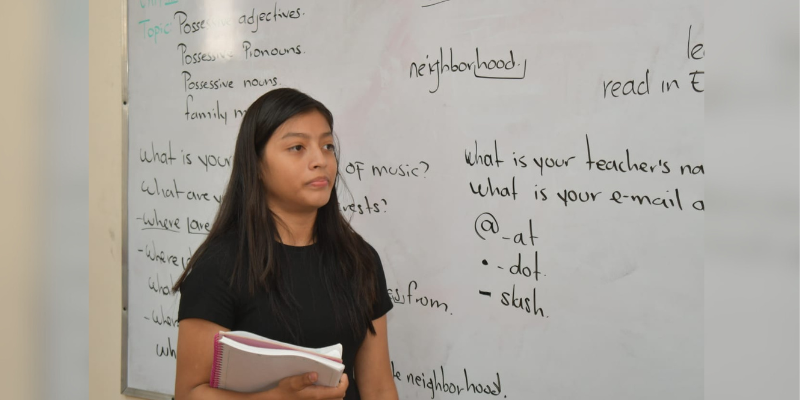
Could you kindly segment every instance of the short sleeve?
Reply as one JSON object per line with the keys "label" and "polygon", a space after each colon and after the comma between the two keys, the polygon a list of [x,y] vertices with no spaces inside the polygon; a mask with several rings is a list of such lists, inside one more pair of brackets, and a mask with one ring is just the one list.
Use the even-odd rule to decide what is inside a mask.
{"label": "short sleeve", "polygon": [[206,320],[229,329],[233,327],[235,320],[236,295],[228,283],[230,283],[233,261],[230,251],[222,245],[211,246],[201,255],[180,287],[181,295],[178,314],[179,321],[189,318],[197,318]]}
{"label": "short sleeve", "polygon": [[388,293],[385,274],[380,257],[376,250],[371,245],[370,247],[373,252],[377,262],[376,267],[376,277],[378,289],[376,301],[373,307],[373,320],[380,318],[389,312],[393,307],[393,303]]}

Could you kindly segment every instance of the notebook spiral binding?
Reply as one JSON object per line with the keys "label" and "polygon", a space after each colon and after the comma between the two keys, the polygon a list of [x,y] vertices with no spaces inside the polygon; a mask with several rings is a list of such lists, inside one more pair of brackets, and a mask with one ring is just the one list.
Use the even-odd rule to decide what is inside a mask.
{"label": "notebook spiral binding", "polygon": [[209,385],[213,388],[218,388],[219,384],[220,377],[222,364],[222,345],[219,341],[221,334],[217,333],[214,339],[214,353],[212,366],[211,371],[210,381]]}

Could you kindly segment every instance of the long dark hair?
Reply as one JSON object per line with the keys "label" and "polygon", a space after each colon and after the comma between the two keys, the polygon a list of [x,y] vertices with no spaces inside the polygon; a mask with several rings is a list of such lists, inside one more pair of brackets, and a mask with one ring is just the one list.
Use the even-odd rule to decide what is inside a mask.
{"label": "long dark hair", "polygon": [[[212,243],[223,235],[234,234],[238,243],[237,255],[231,279],[232,286],[240,282],[246,285],[251,296],[262,290],[271,293],[268,297],[274,314],[297,341],[300,337],[296,321],[291,317],[297,310],[297,302],[287,288],[288,283],[279,262],[277,241],[281,240],[275,225],[283,222],[267,207],[266,184],[262,179],[261,161],[267,142],[277,128],[292,116],[317,111],[326,119],[333,131],[333,114],[320,102],[295,89],[282,88],[267,92],[250,105],[242,120],[236,143],[231,174],[213,225],[205,240],[194,253],[185,270],[173,287],[173,292],[178,291],[189,273]],[[338,170],[339,154],[336,146],[337,172],[329,202],[318,209],[313,235],[319,250],[321,277],[328,289],[338,324],[347,324],[357,339],[363,337],[367,329],[374,334],[372,306],[377,298],[376,271],[377,256],[359,234],[355,232],[340,211],[337,190],[341,177]]]}

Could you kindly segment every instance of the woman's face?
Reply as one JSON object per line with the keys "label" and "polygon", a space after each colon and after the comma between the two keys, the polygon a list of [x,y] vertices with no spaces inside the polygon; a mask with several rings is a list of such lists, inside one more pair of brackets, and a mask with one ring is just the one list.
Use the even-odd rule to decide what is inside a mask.
{"label": "woman's face", "polygon": [[266,144],[261,161],[262,174],[266,183],[269,206],[273,211],[296,212],[312,212],[328,203],[337,173],[337,164],[334,151],[334,143],[330,125],[320,112],[313,111],[292,117],[277,128]]}

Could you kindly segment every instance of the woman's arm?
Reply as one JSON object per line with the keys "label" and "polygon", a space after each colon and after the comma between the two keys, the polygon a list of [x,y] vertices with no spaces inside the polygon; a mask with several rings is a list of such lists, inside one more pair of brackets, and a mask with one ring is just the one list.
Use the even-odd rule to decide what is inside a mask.
{"label": "woman's arm", "polygon": [[354,369],[357,384],[362,400],[397,400],[398,396],[391,372],[388,344],[386,316],[385,315],[372,322],[376,332],[374,335],[368,331],[361,347],[356,355]]}
{"label": "woman's arm", "polygon": [[217,390],[209,386],[210,374],[213,358],[213,341],[216,334],[220,331],[229,331],[224,327],[202,319],[190,318],[181,321],[179,327],[177,350],[177,360],[175,390],[175,400],[210,399],[224,399],[239,400],[263,398],[263,394],[258,393],[246,394]]}
{"label": "woman's arm", "polygon": [[214,336],[220,331],[229,331],[224,327],[202,319],[190,318],[180,321],[177,348],[177,361],[175,391],[175,400],[267,400],[300,399],[343,399],[348,383],[347,376],[343,375],[339,386],[335,388],[312,386],[316,378],[315,374],[306,374],[289,377],[282,380],[277,387],[268,391],[253,393],[241,393],[209,387],[210,376],[213,359],[213,344]]}

